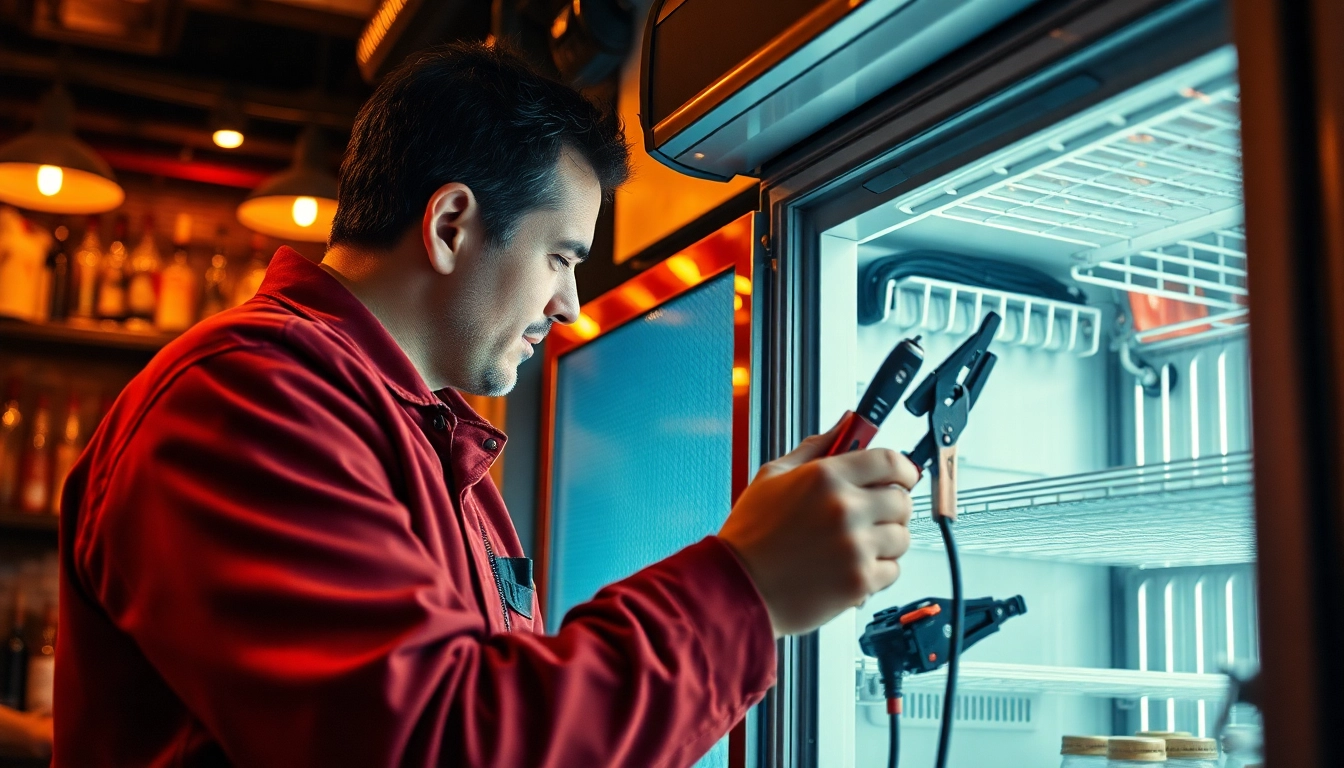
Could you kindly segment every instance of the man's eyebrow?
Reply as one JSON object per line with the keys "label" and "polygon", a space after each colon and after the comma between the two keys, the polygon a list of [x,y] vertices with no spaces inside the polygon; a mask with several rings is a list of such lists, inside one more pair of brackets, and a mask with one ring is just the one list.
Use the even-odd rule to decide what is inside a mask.
{"label": "man's eyebrow", "polygon": [[589,255],[590,246],[580,241],[574,240],[565,240],[557,244],[557,249],[574,253],[577,261],[581,263],[587,260]]}

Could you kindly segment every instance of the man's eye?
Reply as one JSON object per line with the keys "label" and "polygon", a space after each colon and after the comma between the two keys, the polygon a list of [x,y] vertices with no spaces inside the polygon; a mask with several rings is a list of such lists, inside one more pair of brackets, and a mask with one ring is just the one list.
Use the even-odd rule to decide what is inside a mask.
{"label": "man's eye", "polygon": [[571,266],[567,259],[560,255],[556,254],[552,254],[552,258],[563,268],[568,268]]}

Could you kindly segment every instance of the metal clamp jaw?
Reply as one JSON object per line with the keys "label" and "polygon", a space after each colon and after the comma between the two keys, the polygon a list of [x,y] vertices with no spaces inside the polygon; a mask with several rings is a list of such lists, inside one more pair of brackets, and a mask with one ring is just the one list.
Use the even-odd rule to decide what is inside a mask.
{"label": "metal clamp jaw", "polygon": [[955,520],[957,512],[956,456],[958,439],[968,423],[969,415],[998,358],[987,350],[1001,322],[998,313],[989,312],[976,333],[959,347],[915,389],[905,403],[907,410],[915,416],[929,416],[929,432],[908,456],[919,469],[930,468],[933,483],[932,506],[934,515]]}

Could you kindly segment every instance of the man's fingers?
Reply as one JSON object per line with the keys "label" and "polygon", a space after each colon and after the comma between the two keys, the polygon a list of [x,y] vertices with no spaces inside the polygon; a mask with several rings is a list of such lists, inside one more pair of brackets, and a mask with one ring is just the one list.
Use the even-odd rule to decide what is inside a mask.
{"label": "man's fingers", "polygon": [[877,559],[866,570],[867,591],[870,595],[881,591],[892,585],[899,578],[900,566],[895,560],[883,559]]}
{"label": "man's fingers", "polygon": [[878,448],[847,453],[817,460],[829,464],[838,476],[855,485],[864,487],[897,485],[910,490],[920,480],[920,472],[906,456],[890,449]]}
{"label": "man's fingers", "polygon": [[910,536],[908,527],[904,524],[892,523],[887,523],[874,526],[871,532],[874,552],[876,559],[894,560],[904,555],[909,548]]}

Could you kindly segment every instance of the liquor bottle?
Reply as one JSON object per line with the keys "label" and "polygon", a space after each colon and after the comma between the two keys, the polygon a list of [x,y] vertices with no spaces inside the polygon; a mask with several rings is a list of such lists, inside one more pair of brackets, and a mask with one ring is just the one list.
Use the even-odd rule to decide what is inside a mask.
{"label": "liquor bottle", "polygon": [[96,308],[97,315],[101,320],[114,322],[124,320],[127,312],[125,263],[127,254],[125,244],[127,229],[127,218],[123,215],[117,218],[114,229],[114,239],[100,260]]}
{"label": "liquor bottle", "polygon": [[95,301],[97,293],[98,269],[102,254],[99,232],[101,225],[99,217],[91,215],[86,221],[85,234],[73,260],[69,316],[78,320],[89,320],[95,317]]}
{"label": "liquor bottle", "polygon": [[50,512],[59,516],[63,487],[66,479],[81,450],[82,445],[81,441],[82,435],[80,420],[81,403],[78,394],[72,390],[59,440],[54,449],[52,497]]}
{"label": "liquor bottle", "polygon": [[47,395],[39,394],[33,418],[31,434],[25,445],[25,451],[21,466],[19,482],[19,507],[22,512],[30,514],[43,514],[48,511],[50,498],[52,446],[50,436],[51,418]]}
{"label": "liquor bottle", "polygon": [[263,251],[265,240],[261,235],[254,235],[251,242],[251,256],[248,264],[242,276],[237,283],[234,294],[233,306],[238,306],[255,296],[264,278],[267,267],[267,259]]}
{"label": "liquor bottle", "polygon": [[0,649],[0,704],[20,711],[24,708],[26,691],[26,680],[28,665],[28,651],[26,639],[26,613],[23,591],[16,589],[14,601],[14,620],[9,633]]}
{"label": "liquor bottle", "polygon": [[188,329],[195,320],[197,299],[197,274],[189,265],[187,249],[191,236],[191,217],[186,214],[178,214],[174,234],[175,252],[171,262],[162,272],[159,300],[154,322],[161,331],[178,332]]}
{"label": "liquor bottle", "polygon": [[128,280],[127,295],[128,327],[143,330],[149,328],[154,322],[158,300],[160,272],[162,264],[155,239],[153,214],[146,213],[143,219],[141,239],[130,255],[127,265]]}
{"label": "liquor bottle", "polygon": [[17,378],[12,378],[7,382],[5,400],[0,406],[0,510],[13,509],[18,484],[20,456],[22,452],[22,426],[23,418],[19,404],[19,382]]}
{"label": "liquor bottle", "polygon": [[25,703],[26,711],[49,714],[52,710],[54,686],[55,648],[57,629],[57,612],[54,604],[48,603],[43,613],[42,629],[36,646],[31,650],[28,662]]}
{"label": "liquor bottle", "polygon": [[47,270],[49,274],[49,297],[47,305],[47,315],[50,320],[63,320],[68,316],[70,279],[69,228],[63,223],[56,227],[53,233],[54,239],[53,245],[47,261]]}
{"label": "liquor bottle", "polygon": [[204,276],[204,292],[201,314],[201,319],[213,316],[231,305],[228,287],[228,262],[226,250],[227,229],[221,226],[217,229],[215,250],[208,268]]}

